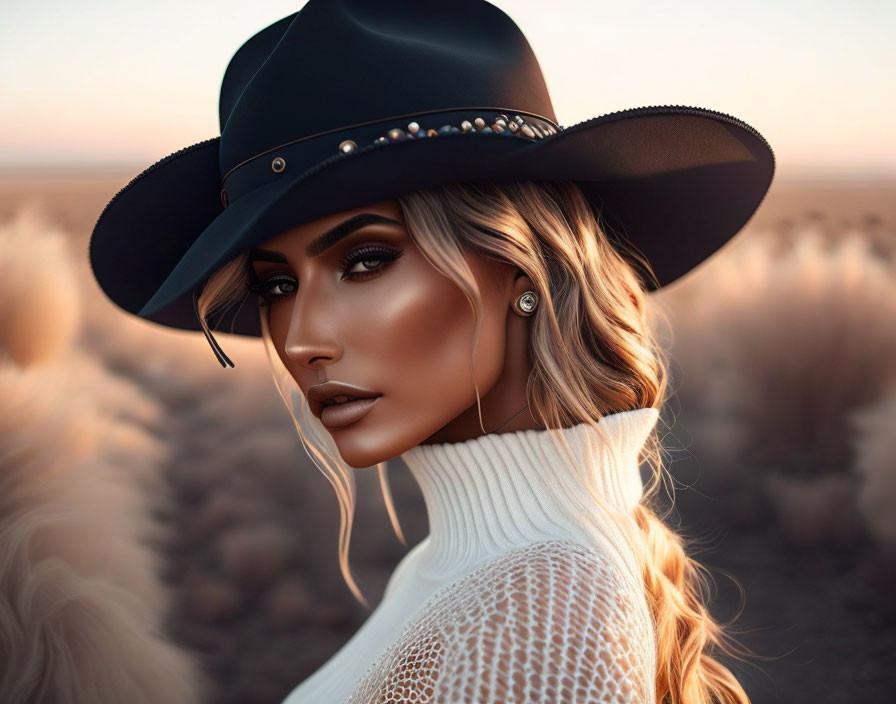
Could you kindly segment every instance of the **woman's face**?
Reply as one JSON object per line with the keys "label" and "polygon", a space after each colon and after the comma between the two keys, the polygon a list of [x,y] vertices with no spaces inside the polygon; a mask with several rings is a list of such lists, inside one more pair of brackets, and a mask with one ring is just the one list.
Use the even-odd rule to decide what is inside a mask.
{"label": "woman's face", "polygon": [[[481,435],[471,365],[474,320],[472,310],[462,291],[431,265],[409,236],[398,201],[390,200],[321,218],[268,239],[250,252],[250,273],[272,298],[269,310],[270,333],[281,360],[308,399],[309,388],[324,382],[342,382],[367,391],[377,398],[324,410],[320,401],[311,400],[311,407],[330,433],[344,461],[355,468],[368,467],[397,456],[416,445],[428,442],[457,442]],[[490,432],[526,405],[525,385],[531,368],[528,359],[528,319],[512,312],[513,299],[529,288],[529,280],[510,265],[492,262],[465,251],[465,257],[479,284],[483,300],[482,330],[475,357],[475,377],[481,395],[483,427]],[[535,426],[528,409],[502,428],[502,432]]]}

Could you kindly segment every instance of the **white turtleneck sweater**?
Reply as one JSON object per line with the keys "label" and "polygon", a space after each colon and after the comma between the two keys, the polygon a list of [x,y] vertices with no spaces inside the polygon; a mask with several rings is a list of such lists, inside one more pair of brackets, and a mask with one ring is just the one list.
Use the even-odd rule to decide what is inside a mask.
{"label": "white turtleneck sweater", "polygon": [[[282,704],[474,703],[513,702],[520,704],[555,702],[650,703],[654,702],[655,634],[642,579],[623,526],[635,527],[630,513],[643,493],[637,455],[658,417],[657,409],[645,408],[604,416],[598,423],[609,435],[605,437],[585,423],[558,431],[528,430],[481,436],[464,442],[416,446],[401,456],[422,489],[429,520],[430,534],[407,553],[392,573],[382,600],[353,637],[317,671],[292,691]],[[573,453],[572,463],[551,439],[562,434]],[[622,527],[612,519],[620,515]]]}

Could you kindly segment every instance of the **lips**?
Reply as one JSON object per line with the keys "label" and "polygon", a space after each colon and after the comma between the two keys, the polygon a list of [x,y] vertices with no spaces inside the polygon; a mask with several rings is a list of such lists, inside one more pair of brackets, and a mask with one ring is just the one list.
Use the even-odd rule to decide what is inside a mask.
{"label": "lips", "polygon": [[373,398],[365,398],[338,404],[332,404],[323,408],[320,416],[322,424],[329,429],[341,428],[354,423],[367,414],[374,405],[380,400],[381,396],[377,396]]}
{"label": "lips", "polygon": [[328,427],[340,427],[361,417],[357,414],[361,411],[365,412],[372,406],[372,402],[381,396],[372,390],[338,381],[330,381],[312,386],[307,390],[307,395],[312,412]]}

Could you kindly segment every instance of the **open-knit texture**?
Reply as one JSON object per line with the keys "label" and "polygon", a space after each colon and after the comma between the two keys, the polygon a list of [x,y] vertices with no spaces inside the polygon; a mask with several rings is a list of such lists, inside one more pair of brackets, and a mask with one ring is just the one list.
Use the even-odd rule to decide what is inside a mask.
{"label": "open-knit texture", "polygon": [[[530,430],[485,435],[463,442],[416,446],[401,456],[423,492],[431,532],[395,567],[382,600],[354,636],[314,674],[296,687],[282,704],[326,701],[359,704],[542,702],[653,703],[655,680],[655,633],[640,572],[625,528],[643,491],[637,453],[659,417],[657,409],[645,408],[608,415],[599,420],[605,434],[585,423],[558,431]],[[554,441],[561,434],[573,453],[569,459]]]}

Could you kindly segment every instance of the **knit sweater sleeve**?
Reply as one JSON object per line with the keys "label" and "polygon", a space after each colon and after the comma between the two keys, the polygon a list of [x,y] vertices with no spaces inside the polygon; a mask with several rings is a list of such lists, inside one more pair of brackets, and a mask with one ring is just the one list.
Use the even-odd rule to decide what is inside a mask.
{"label": "knit sweater sleeve", "polygon": [[652,704],[654,696],[655,638],[643,590],[624,579],[621,570],[596,549],[564,541],[536,543],[488,562],[462,579],[436,593],[362,677],[349,701],[354,704],[446,704],[455,702],[541,704],[547,702]]}

